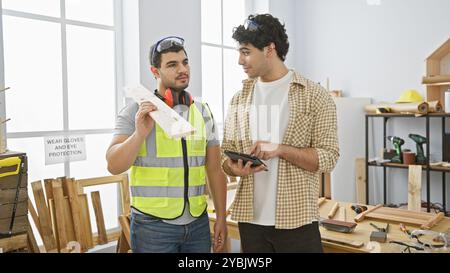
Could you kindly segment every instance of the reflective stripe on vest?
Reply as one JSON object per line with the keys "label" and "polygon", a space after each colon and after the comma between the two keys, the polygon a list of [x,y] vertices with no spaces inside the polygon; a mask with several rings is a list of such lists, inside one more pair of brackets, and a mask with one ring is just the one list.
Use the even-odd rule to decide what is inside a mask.
{"label": "reflective stripe on vest", "polygon": [[[182,215],[185,203],[185,196],[184,167],[182,146],[180,139],[172,139],[164,133],[161,127],[155,124],[155,130],[147,139],[148,143],[144,142],[138,155],[140,157],[131,168],[130,182],[132,197],[132,205],[140,211],[164,219],[173,219]],[[206,196],[204,195],[206,182],[205,172],[206,154],[206,128],[204,119],[199,109],[200,105],[194,102],[189,109],[189,122],[196,130],[195,134],[186,137],[188,162],[189,166],[189,174],[188,197],[191,216],[198,217],[206,210]],[[147,144],[154,144],[154,149],[147,151]]]}

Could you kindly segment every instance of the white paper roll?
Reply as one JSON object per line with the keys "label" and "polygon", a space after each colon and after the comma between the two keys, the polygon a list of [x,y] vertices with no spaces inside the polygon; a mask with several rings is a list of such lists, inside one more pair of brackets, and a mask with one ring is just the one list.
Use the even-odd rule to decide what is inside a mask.
{"label": "white paper roll", "polygon": [[450,113],[450,89],[448,89],[445,93],[445,112]]}

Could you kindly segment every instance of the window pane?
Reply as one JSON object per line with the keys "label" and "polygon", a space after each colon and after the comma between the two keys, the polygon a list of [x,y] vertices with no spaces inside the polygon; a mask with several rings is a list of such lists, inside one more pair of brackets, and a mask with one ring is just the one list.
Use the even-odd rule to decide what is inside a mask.
{"label": "window pane", "polygon": [[70,129],[87,129],[114,128],[115,112],[115,77],[114,60],[115,56],[114,51],[114,32],[106,30],[94,29],[76,26],[67,26],[68,72],[69,114],[69,125]]}
{"label": "window pane", "polygon": [[60,17],[60,0],[2,0],[2,7],[5,9],[9,9],[24,12],[32,13],[36,14],[56,17]]}
{"label": "window pane", "polygon": [[112,26],[114,23],[114,4],[113,0],[94,0],[96,1],[88,0],[66,0],[66,18],[72,20],[82,21]]}
{"label": "window pane", "polygon": [[4,38],[5,78],[6,85],[12,88],[6,92],[6,114],[11,120],[7,125],[8,132],[20,132],[58,130],[63,130],[62,90],[61,29],[59,24],[48,22],[13,17],[9,16],[3,17]]}
{"label": "window pane", "polygon": [[73,162],[70,163],[70,173],[71,177],[75,177],[76,179],[80,179],[96,177],[112,175],[107,171],[107,163],[105,157],[107,149],[108,148],[112,138],[112,134],[103,134],[101,135],[86,135],[86,148],[87,160],[83,161]]}
{"label": "window pane", "polygon": [[223,3],[223,37],[224,45],[231,46],[236,46],[236,42],[232,38],[233,29],[238,26],[243,24],[245,20],[245,0],[224,0]]}
{"label": "window pane", "polygon": [[202,101],[208,103],[213,113],[215,119],[217,123],[223,122],[222,97],[222,66],[221,49],[219,48],[208,46],[202,46],[202,89],[203,87],[202,96]]}
{"label": "window pane", "polygon": [[221,44],[221,0],[201,0],[201,15],[202,41],[208,43]]}
{"label": "window pane", "polygon": [[46,165],[45,164],[44,138],[40,137],[38,138],[28,138],[12,139],[8,139],[8,149],[14,151],[23,152],[27,154],[28,160],[28,178],[29,184],[32,182],[49,178],[54,178],[64,176],[64,164]]}
{"label": "window pane", "polygon": [[225,116],[228,110],[228,106],[232,98],[238,91],[242,90],[242,81],[248,77],[244,72],[242,66],[238,65],[239,52],[236,50],[224,49],[224,94]]}

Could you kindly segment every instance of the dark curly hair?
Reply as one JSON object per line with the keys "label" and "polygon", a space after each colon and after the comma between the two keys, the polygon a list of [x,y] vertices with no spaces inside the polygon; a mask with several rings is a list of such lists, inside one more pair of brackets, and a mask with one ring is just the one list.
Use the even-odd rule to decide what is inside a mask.
{"label": "dark curly hair", "polygon": [[269,14],[262,14],[258,15],[250,15],[247,20],[251,22],[258,28],[252,29],[247,28],[243,25],[234,28],[232,38],[241,44],[251,44],[260,50],[267,46],[272,42],[276,45],[277,54],[282,61],[284,61],[289,50],[289,45],[288,36],[286,32],[285,25],[280,23],[279,19],[276,18]]}
{"label": "dark curly hair", "polygon": [[[175,45],[167,49],[160,52],[154,50],[154,47],[157,45],[155,44],[151,46],[149,53],[149,58],[150,64],[157,68],[161,68],[161,63],[162,55],[166,53],[172,52],[177,53],[183,50],[187,57],[187,53],[184,47],[183,46]],[[154,51],[154,55],[153,53]]]}

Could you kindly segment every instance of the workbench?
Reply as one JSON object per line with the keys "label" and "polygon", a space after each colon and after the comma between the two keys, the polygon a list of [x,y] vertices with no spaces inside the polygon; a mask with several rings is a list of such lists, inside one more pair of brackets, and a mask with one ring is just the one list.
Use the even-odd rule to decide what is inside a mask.
{"label": "workbench", "polygon": [[[411,239],[403,232],[399,229],[399,223],[389,223],[389,229],[386,243],[369,242],[371,232],[376,230],[369,224],[372,223],[380,227],[386,226],[387,222],[378,221],[376,220],[367,219],[358,223],[353,233],[343,233],[327,230],[320,226],[320,230],[322,237],[335,238],[347,240],[364,242],[364,246],[359,248],[332,242],[322,239],[324,252],[331,253],[400,253],[406,247],[389,243],[389,241],[416,242]],[[344,215],[346,214],[347,221],[352,222],[356,214],[350,207],[352,204],[344,202],[339,202],[340,206],[333,219],[338,220],[344,220]],[[230,252],[230,244],[229,239],[240,240],[239,231],[237,222],[231,220],[231,214],[227,216],[228,240],[227,244],[228,248],[224,252]],[[444,217],[438,224],[430,230],[441,232],[448,232],[450,228],[450,217]],[[327,218],[328,213],[336,202],[332,200],[326,200],[319,208],[319,213],[322,218]],[[216,220],[215,214],[209,209],[210,230],[213,234]],[[227,207],[231,204],[230,200],[234,199],[235,191],[228,191],[227,201]],[[420,228],[407,225],[407,228],[412,231]],[[450,246],[446,252],[450,254]],[[411,252],[417,252],[417,251],[411,248]],[[367,206],[369,209],[374,206]],[[209,206],[213,203],[209,201]],[[344,207],[346,212],[344,212]]]}

